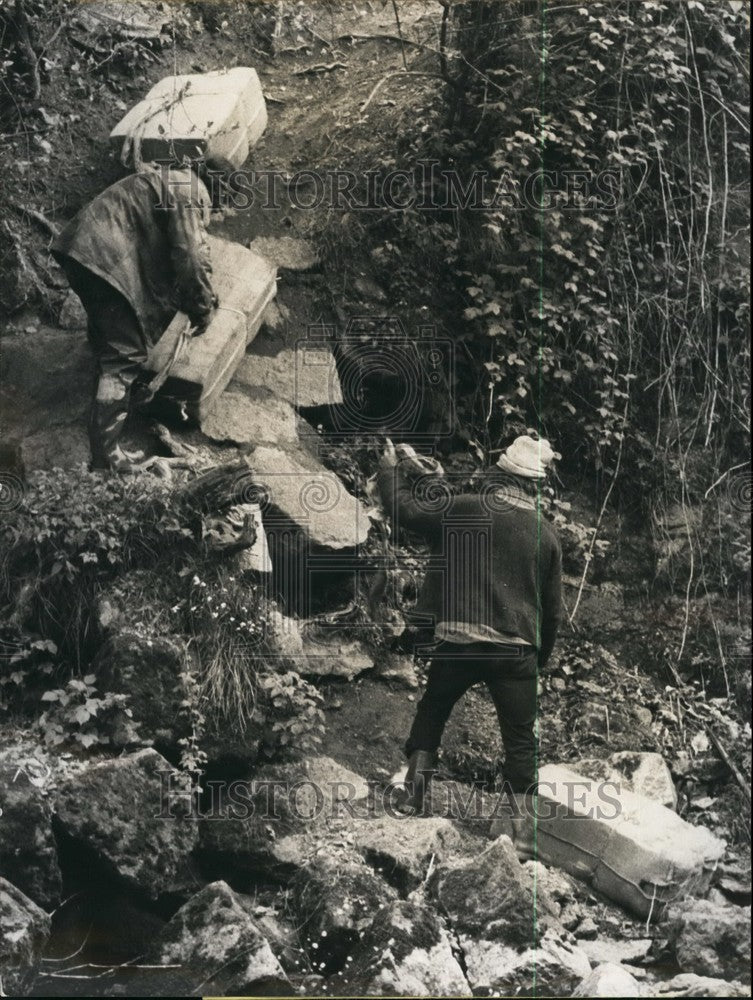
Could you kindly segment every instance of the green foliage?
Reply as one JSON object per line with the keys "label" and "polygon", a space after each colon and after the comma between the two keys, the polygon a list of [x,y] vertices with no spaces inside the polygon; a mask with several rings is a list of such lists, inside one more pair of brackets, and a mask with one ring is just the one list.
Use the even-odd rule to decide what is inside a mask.
{"label": "green foliage", "polygon": [[80,678],[71,678],[63,688],[50,689],[42,695],[41,701],[49,706],[41,715],[37,724],[47,745],[54,746],[72,742],[86,749],[96,745],[108,745],[116,742],[120,746],[139,742],[137,725],[133,723],[131,709],[127,707],[128,695],[111,693],[97,694],[95,675],[90,674]]}
{"label": "green foliage", "polygon": [[557,528],[562,547],[564,568],[570,572],[580,572],[584,562],[605,558],[610,546],[609,540],[595,537],[596,529],[572,518],[571,513],[571,504],[552,495],[550,499],[548,517]]}
{"label": "green foliage", "polygon": [[[188,687],[187,710],[195,715],[201,728],[205,722],[204,715],[211,714],[218,725],[232,727],[252,742],[262,741],[266,756],[273,757],[306,752],[318,743],[322,730],[321,697],[315,687],[295,672],[280,670],[281,659],[274,652],[274,611],[260,586],[240,580],[224,568],[206,571],[192,576],[189,595],[178,609],[183,619],[183,627],[190,636],[201,666]],[[184,754],[193,759],[199,739],[185,741]]]}
{"label": "green foliage", "polygon": [[[496,194],[493,205],[470,221],[472,241],[462,242],[466,337],[485,377],[472,416],[486,446],[494,448],[515,424],[535,422],[567,453],[613,476],[622,447],[626,465],[640,463],[651,440],[666,449],[712,442],[721,456],[740,424],[746,391],[748,266],[737,228],[745,225],[748,170],[745,131],[746,105],[738,86],[744,72],[747,12],[731,4],[622,3],[543,7],[534,16],[524,4],[510,4],[504,25],[496,28],[478,12],[495,4],[460,4],[456,12],[457,46],[480,73],[466,80],[468,109],[462,128],[447,129],[439,141],[464,173],[486,168]],[[677,417],[690,411],[694,416],[677,440]],[[728,380],[726,363],[735,357],[734,373]]]}
{"label": "green foliage", "polygon": [[246,584],[221,567],[207,567],[191,577],[188,596],[180,603],[181,627],[191,639],[201,664],[199,683],[202,697],[215,712],[242,732],[246,730],[253,718],[257,700],[257,674],[264,666],[263,654],[269,623],[266,605],[258,588],[253,584]]}
{"label": "green foliage", "polygon": [[5,712],[22,708],[27,697],[31,696],[41,686],[47,684],[54,669],[54,659],[57,653],[57,646],[51,640],[17,636],[13,630],[3,629],[2,644],[3,655],[0,659],[0,710]]}
{"label": "green foliage", "polygon": [[181,713],[188,721],[190,728],[189,735],[179,739],[180,755],[180,770],[188,789],[196,790],[199,781],[207,762],[207,755],[200,745],[204,734],[206,721],[205,707],[201,693],[201,683],[191,661],[187,657],[179,679],[185,694],[181,702]]}
{"label": "green foliage", "polygon": [[81,469],[71,470],[54,469],[35,473],[18,509],[4,518],[1,530],[5,554],[6,583],[14,584],[13,572],[27,573],[33,568],[41,579],[50,579],[59,576],[71,585],[83,576],[110,577],[118,570],[161,557],[173,546],[193,537],[193,533],[170,512],[167,492],[152,480],[140,477],[104,476]]}
{"label": "green foliage", "polygon": [[316,749],[324,732],[324,716],[321,706],[324,698],[315,687],[294,671],[259,675],[259,689],[263,695],[265,707],[263,711],[264,751],[269,757],[282,757],[306,752]]}
{"label": "green foliage", "polygon": [[150,477],[105,477],[80,470],[35,473],[19,508],[6,516],[0,532],[3,541],[2,604],[29,632],[8,626],[0,634],[0,709],[37,714],[40,695],[48,706],[40,722],[46,742],[74,742],[87,747],[115,741],[120,745],[136,740],[123,695],[96,690],[96,678],[84,669],[71,678],[71,668],[95,653],[101,641],[97,605],[103,586],[120,596],[129,617],[138,616],[139,631],[158,626],[187,639],[190,651],[179,679],[183,693],[181,709],[189,732],[180,742],[181,767],[190,786],[207,762],[203,742],[209,725],[232,728],[252,742],[263,742],[268,755],[305,751],[318,740],[322,721],[317,690],[293,673],[279,672],[280,659],[273,651],[271,620],[275,613],[262,588],[228,569],[202,547],[197,516],[179,506],[164,485]]}
{"label": "green foliage", "polygon": [[16,606],[22,593],[24,626],[54,640],[69,659],[80,663],[87,643],[95,638],[96,628],[92,611],[98,589],[118,573],[134,567],[153,565],[159,560],[166,569],[173,559],[182,559],[187,552],[194,551],[193,531],[171,512],[167,490],[149,477],[104,476],[81,469],[55,470],[34,473],[18,509],[4,516],[0,532],[0,607]]}
{"label": "green foliage", "polygon": [[[329,228],[343,263],[365,243],[407,325],[427,301],[457,345],[457,380],[453,388],[463,437],[481,462],[531,426],[556,443],[562,477],[588,476],[598,497],[646,524],[656,502],[712,506],[715,531],[694,537],[694,585],[734,590],[742,584],[738,568],[745,564],[747,516],[730,520],[720,491],[707,498],[708,488],[749,451],[749,8],[746,4],[623,0],[585,4],[461,1],[445,6],[442,58],[427,62],[447,83],[416,80],[395,110],[379,111],[392,144],[376,152],[374,167],[415,173],[417,161],[437,163],[419,196],[431,194],[431,211],[412,200],[403,209],[371,214],[365,222],[349,211]],[[561,510],[557,516],[573,555],[598,557],[601,541]]]}

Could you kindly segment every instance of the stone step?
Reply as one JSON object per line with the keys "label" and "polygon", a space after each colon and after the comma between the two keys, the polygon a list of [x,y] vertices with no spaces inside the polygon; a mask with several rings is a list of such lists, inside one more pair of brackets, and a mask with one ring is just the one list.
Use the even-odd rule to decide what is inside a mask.
{"label": "stone step", "polygon": [[[210,236],[209,241],[213,266],[212,285],[219,298],[220,305],[206,331],[186,345],[174,363],[161,390],[163,396],[185,401],[188,416],[199,421],[207,416],[232,377],[247,348],[259,329],[265,309],[276,293],[276,271],[267,261],[240,245]],[[185,328],[188,318],[178,312],[160,340],[151,351],[147,365],[148,370],[156,374],[168,364],[177,339]]]}
{"label": "stone step", "polygon": [[304,340],[292,348],[285,347],[277,354],[272,356],[256,353],[256,345],[242,360],[234,376],[234,386],[239,385],[251,390],[260,390],[288,402],[297,407],[310,407],[342,403],[342,393],[334,357],[328,345],[320,341],[311,342]]}
{"label": "stone step", "polygon": [[156,83],[143,100],[133,107],[111,131],[110,138],[126,166],[157,160],[194,159],[202,155],[224,156],[238,168],[242,165],[266,128],[267,112],[259,78],[255,70],[249,67],[236,67],[229,70],[215,71],[202,74],[169,76]]}
{"label": "stone step", "polygon": [[206,436],[215,441],[257,445],[263,443],[286,446],[297,446],[298,441],[296,413],[290,404],[283,399],[274,398],[254,399],[242,393],[228,389],[219,396],[210,412],[202,420],[201,429]]}
{"label": "stone step", "polygon": [[706,829],[689,824],[670,809],[653,800],[610,782],[596,781],[560,765],[545,765],[539,772],[537,843],[539,860],[561,868],[589,883],[606,896],[642,917],[657,917],[666,903],[681,895],[703,892],[708,886],[714,869],[724,854],[725,844]]}

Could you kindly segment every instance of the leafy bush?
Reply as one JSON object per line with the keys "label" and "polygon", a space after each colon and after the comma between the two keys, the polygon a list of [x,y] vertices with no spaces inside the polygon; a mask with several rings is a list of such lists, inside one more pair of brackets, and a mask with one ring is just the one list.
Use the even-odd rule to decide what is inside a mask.
{"label": "leafy bush", "polygon": [[127,695],[111,693],[97,694],[95,675],[91,674],[80,678],[71,678],[63,688],[50,689],[42,695],[41,701],[50,707],[41,714],[37,724],[47,745],[56,746],[73,741],[86,749],[96,745],[114,744],[121,746],[138,742],[138,726],[133,722]]}
{"label": "leafy bush", "polygon": [[0,711],[22,711],[26,708],[35,705],[41,690],[47,685],[54,670],[57,647],[51,640],[20,635],[17,629],[3,628],[0,641],[2,650],[0,657]]}
{"label": "leafy bush", "polygon": [[270,652],[270,620],[274,612],[263,587],[237,575],[202,546],[200,513],[177,502],[164,485],[151,477],[105,477],[79,470],[36,473],[18,508],[4,520],[0,533],[4,543],[0,575],[0,592],[6,616],[21,624],[3,628],[0,673],[0,708],[37,713],[40,695],[47,707],[40,721],[46,742],[72,741],[84,747],[117,742],[121,745],[136,740],[124,694],[98,691],[95,676],[82,670],[71,678],[72,667],[86,663],[101,643],[98,602],[105,586],[142,634],[155,626],[186,638],[193,654],[178,679],[184,693],[181,711],[189,722],[189,735],[180,741],[181,766],[187,775],[201,771],[207,760],[202,744],[208,720],[263,744],[269,755],[312,747],[321,732],[320,696],[314,687],[293,672],[280,670],[280,660]]}
{"label": "leafy bush", "polygon": [[293,752],[305,752],[317,744],[322,731],[321,697],[316,689],[293,670],[284,670],[281,658],[273,653],[275,612],[262,586],[243,581],[221,566],[206,567],[201,576],[193,574],[188,595],[179,610],[185,630],[191,637],[200,665],[195,681],[194,703],[205,707],[201,710],[212,714],[219,725],[229,726],[252,741],[262,741],[266,756],[288,756]]}
{"label": "leafy bush", "polygon": [[324,729],[324,714],[321,708],[323,696],[312,684],[292,670],[283,673],[261,674],[259,678],[259,689],[263,696],[264,707],[262,711],[263,725],[263,746],[267,756],[278,757],[304,753],[315,749],[320,742]]}
{"label": "leafy bush", "polygon": [[[485,379],[492,417],[474,416],[487,444],[494,446],[513,423],[533,421],[555,436],[562,451],[613,477],[621,450],[629,467],[643,458],[650,440],[682,452],[694,439],[714,446],[720,462],[747,392],[748,267],[735,228],[746,225],[746,112],[738,91],[746,49],[746,11],[738,4],[622,3],[548,7],[535,13],[524,3],[510,5],[510,18],[499,19],[494,3],[459,3],[454,8],[458,62],[473,67],[457,80],[467,106],[461,123],[441,132],[437,145],[444,162],[452,158],[467,184],[473,170],[487,169],[496,198],[487,211],[465,212],[470,237],[459,241],[462,258],[458,278],[466,299],[464,336]],[[734,374],[722,385],[719,379],[729,360],[736,360]],[[705,252],[720,247],[721,259]],[[683,413],[694,417],[678,428]]]}
{"label": "leafy bush", "polygon": [[0,532],[2,555],[0,562],[0,607],[13,610],[25,628],[54,640],[65,657],[76,663],[85,662],[97,639],[97,626],[92,609],[99,588],[116,574],[133,567],[160,564],[166,570],[171,560],[196,550],[191,530],[172,513],[166,489],[149,477],[103,476],[80,469],[70,470],[55,469],[34,474],[18,508],[4,517]]}

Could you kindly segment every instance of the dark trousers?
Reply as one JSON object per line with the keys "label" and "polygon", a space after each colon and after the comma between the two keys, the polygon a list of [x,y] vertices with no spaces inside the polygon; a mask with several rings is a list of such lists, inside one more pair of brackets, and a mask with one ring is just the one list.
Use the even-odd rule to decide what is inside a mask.
{"label": "dark trousers", "polygon": [[479,644],[465,646],[443,643],[438,646],[430,665],[426,690],[419,704],[405,749],[408,756],[417,750],[434,752],[439,748],[444,728],[455,704],[471,686],[481,683],[486,685],[496,709],[506,758],[504,772],[505,781],[513,792],[525,792],[535,784],[537,745],[534,728],[537,711],[537,651],[529,646]]}
{"label": "dark trousers", "polygon": [[147,359],[147,348],[141,326],[133,309],[123,295],[101,278],[73,260],[65,261],[65,271],[73,290],[81,300],[88,317],[88,337],[97,362],[97,380],[88,426],[93,469],[110,469],[117,454],[117,444],[125,425],[131,403],[133,383],[140,377],[145,384],[144,366]]}

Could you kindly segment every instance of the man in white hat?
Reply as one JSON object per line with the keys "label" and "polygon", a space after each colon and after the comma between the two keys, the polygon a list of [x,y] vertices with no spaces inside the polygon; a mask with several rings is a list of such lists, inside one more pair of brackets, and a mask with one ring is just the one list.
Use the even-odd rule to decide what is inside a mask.
{"label": "man in white hat", "polygon": [[431,544],[431,560],[415,611],[433,619],[435,640],[425,693],[420,701],[405,748],[409,763],[404,811],[421,812],[446,722],[456,702],[473,684],[485,683],[495,705],[505,752],[504,782],[513,811],[513,831],[520,856],[531,856],[534,832],[529,821],[536,781],[537,751],[535,732],[538,675],[552,652],[560,619],[561,549],[554,529],[542,516],[539,492],[555,454],[548,441],[521,435],[507,448],[478,491],[437,498],[436,482],[422,497],[421,489],[400,470],[402,460],[389,444],[381,460],[377,483],[394,524],[421,533]]}

